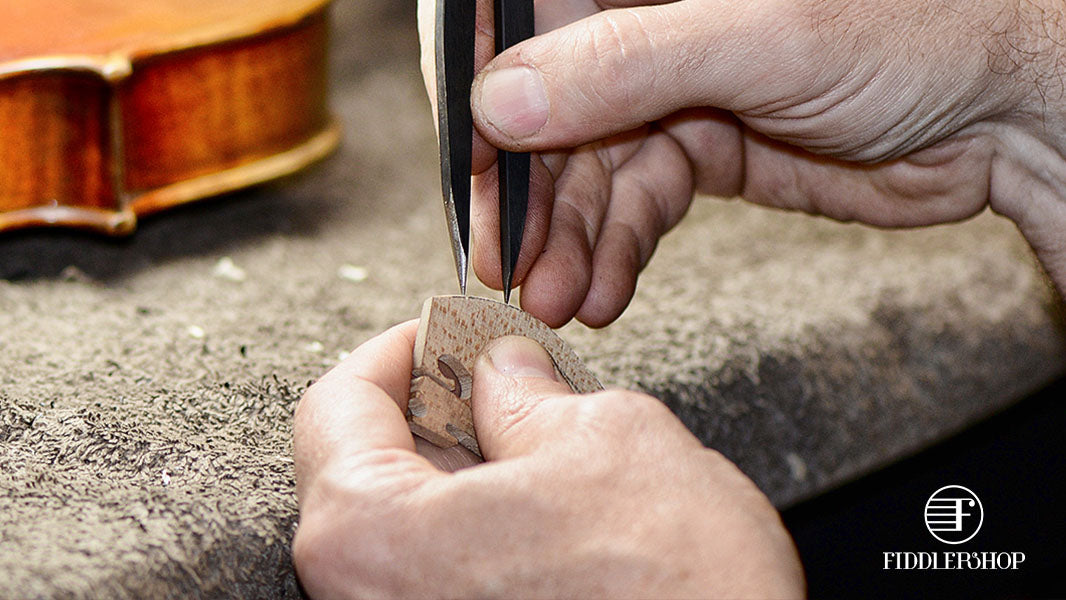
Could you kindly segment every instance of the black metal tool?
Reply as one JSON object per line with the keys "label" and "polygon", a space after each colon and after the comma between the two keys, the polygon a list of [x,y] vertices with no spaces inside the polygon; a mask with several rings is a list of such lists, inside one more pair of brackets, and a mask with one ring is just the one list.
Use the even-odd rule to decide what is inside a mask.
{"label": "black metal tool", "polygon": [[[517,265],[523,237],[528,205],[530,166],[530,155],[526,153],[515,153],[499,150],[498,157],[501,265],[504,296],[504,301],[508,303],[512,286],[514,271]],[[533,0],[495,0],[495,47],[497,54],[532,36],[534,32]]]}
{"label": "black metal tool", "polygon": [[[436,0],[436,63],[437,99],[443,196],[460,287],[465,295],[470,247],[470,190],[472,134],[470,99],[474,63],[475,0]],[[505,303],[509,299],[522,242],[528,205],[530,165],[529,153],[513,153],[500,150],[498,155],[501,271]],[[495,44],[497,54],[532,36],[534,32],[533,0],[494,0]]]}
{"label": "black metal tool", "polygon": [[475,0],[437,0],[436,9],[435,47],[438,124],[443,199],[461,292],[465,295],[469,259],[472,131],[470,96],[474,70]]}

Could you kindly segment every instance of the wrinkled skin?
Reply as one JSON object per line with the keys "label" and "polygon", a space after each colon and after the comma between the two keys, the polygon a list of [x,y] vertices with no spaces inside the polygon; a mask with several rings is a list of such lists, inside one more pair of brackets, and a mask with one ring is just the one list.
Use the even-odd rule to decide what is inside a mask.
{"label": "wrinkled skin", "polygon": [[[659,238],[683,216],[696,191],[887,227],[918,226],[964,219],[989,207],[1016,222],[1061,291],[1066,283],[1066,128],[1063,117],[1063,2],[1052,0],[898,0],[887,4],[870,0],[685,0],[669,3],[621,0],[539,0],[536,5],[538,36],[492,59],[490,1],[477,0],[481,16],[472,104],[478,135],[475,141],[474,267],[481,280],[499,286],[494,147],[534,152],[530,216],[518,273],[523,308],[556,326],[575,318],[597,327],[622,313]],[[300,517],[293,555],[302,582],[312,597],[801,597],[802,572],[794,549],[775,511],[753,484],[720,455],[702,447],[660,403],[645,395],[616,391],[578,397],[551,376],[547,356],[531,342],[505,338],[476,364],[472,407],[485,464],[460,448],[443,451],[415,442],[404,423],[415,324],[407,323],[367,343],[310,389],[297,410],[295,441]],[[425,73],[432,74],[432,0],[419,1]]]}
{"label": "wrinkled skin", "polygon": [[[989,207],[1015,221],[1061,290],[1066,279],[1066,225],[1063,100],[1063,2],[1059,0],[898,0],[888,3],[869,0],[680,0],[536,0],[537,36],[492,59],[492,2],[477,0],[480,18],[472,102],[477,132],[474,155],[474,269],[486,284],[500,286],[494,148],[534,152],[530,216],[516,280],[522,284],[522,307],[555,327],[575,317],[591,326],[604,326],[619,316],[633,295],[638,274],[651,256],[658,239],[684,215],[695,191],[886,227],[920,226],[965,219]],[[419,20],[427,85],[433,94],[432,0],[420,0]]]}
{"label": "wrinkled skin", "polygon": [[294,428],[300,519],[292,551],[302,585],[313,598],[418,597],[588,598],[609,597],[670,598],[793,598],[803,596],[803,574],[792,542],[765,496],[730,461],[703,446],[659,401],[645,395],[620,390],[577,396],[555,378],[551,359],[536,343],[521,337],[501,339],[475,364],[472,409],[484,463],[459,446],[443,451],[413,439],[404,419],[416,323],[406,323],[365,344],[308,390],[298,409]]}

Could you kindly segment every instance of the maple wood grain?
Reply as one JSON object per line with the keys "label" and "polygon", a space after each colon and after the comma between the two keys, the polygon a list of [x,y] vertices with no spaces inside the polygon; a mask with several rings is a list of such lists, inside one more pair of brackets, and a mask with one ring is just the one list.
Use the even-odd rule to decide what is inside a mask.
{"label": "maple wood grain", "polygon": [[492,340],[509,335],[523,336],[538,342],[552,358],[559,378],[567,382],[575,393],[589,393],[601,390],[602,386],[567,343],[545,324],[517,307],[489,299],[471,296],[435,296],[424,303],[415,343],[411,390],[408,409],[408,419],[412,432],[440,447],[451,447],[458,443],[479,454],[471,411],[471,374],[475,360]]}

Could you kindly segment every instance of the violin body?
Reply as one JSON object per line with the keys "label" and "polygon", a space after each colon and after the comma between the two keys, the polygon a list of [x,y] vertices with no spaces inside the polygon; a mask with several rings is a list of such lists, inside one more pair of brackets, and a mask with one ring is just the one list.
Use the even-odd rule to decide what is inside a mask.
{"label": "violin body", "polygon": [[339,141],[339,131],[327,108],[327,0],[0,0],[4,23],[0,28],[0,230],[49,225],[81,227],[117,235],[134,231],[138,217],[193,200],[226,192],[294,172],[329,153]]}

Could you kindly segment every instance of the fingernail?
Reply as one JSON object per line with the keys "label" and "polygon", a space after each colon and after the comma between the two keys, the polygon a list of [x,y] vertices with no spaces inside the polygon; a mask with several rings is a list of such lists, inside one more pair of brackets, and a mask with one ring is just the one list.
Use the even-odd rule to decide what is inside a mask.
{"label": "fingernail", "polygon": [[556,380],[556,376],[553,361],[546,351],[536,342],[528,338],[515,336],[509,336],[496,340],[490,347],[487,352],[494,367],[503,374],[512,377],[533,377]]}
{"label": "fingernail", "polygon": [[528,67],[511,67],[487,73],[483,80],[480,92],[480,109],[489,122],[501,132],[515,139],[526,138],[538,132],[546,124],[549,114],[549,105],[539,73]]}

